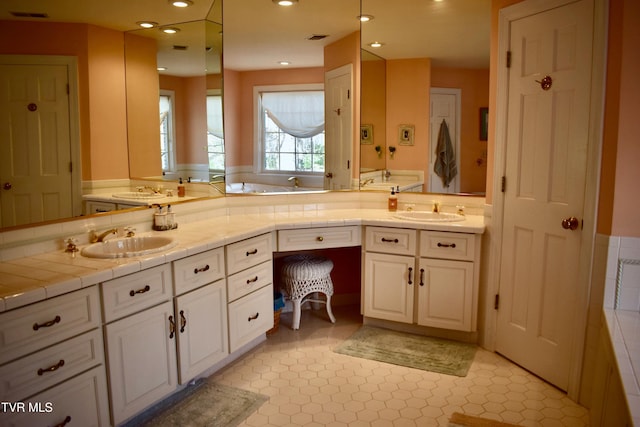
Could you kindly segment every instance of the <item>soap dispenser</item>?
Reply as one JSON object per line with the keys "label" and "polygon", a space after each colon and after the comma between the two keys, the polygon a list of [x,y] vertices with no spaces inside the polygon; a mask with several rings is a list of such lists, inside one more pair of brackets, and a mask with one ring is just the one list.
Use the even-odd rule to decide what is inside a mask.
{"label": "soap dispenser", "polygon": [[391,193],[388,200],[388,211],[393,212],[397,211],[398,201],[395,190],[392,186],[391,191]]}
{"label": "soap dispenser", "polygon": [[185,195],[185,187],[183,183],[181,176],[179,179],[179,183],[177,187],[178,197],[184,197]]}

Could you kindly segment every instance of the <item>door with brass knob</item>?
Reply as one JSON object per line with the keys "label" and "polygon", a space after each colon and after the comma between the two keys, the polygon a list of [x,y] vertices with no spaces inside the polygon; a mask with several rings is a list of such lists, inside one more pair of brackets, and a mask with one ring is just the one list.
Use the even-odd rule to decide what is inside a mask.
{"label": "door with brass knob", "polygon": [[566,218],[562,220],[562,227],[565,229],[571,230],[575,230],[579,227],[580,223],[580,222],[577,218],[572,216],[573,217]]}

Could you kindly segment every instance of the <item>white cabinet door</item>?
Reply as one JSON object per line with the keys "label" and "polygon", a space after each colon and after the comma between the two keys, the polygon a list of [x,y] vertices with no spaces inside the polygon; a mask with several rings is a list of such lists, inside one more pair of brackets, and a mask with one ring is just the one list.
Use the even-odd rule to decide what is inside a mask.
{"label": "white cabinet door", "polygon": [[105,326],[106,334],[113,417],[114,424],[120,423],[175,390],[177,385],[177,375],[175,337],[175,320],[172,302],[168,301],[162,304]]}
{"label": "white cabinet door", "polygon": [[228,355],[227,316],[227,303],[225,281],[220,280],[211,284],[176,298],[176,309],[178,345],[179,381],[181,385],[186,383]]}
{"label": "white cabinet door", "polygon": [[422,258],[420,262],[420,268],[417,279],[418,285],[418,314],[417,324],[425,326],[466,331],[473,331],[473,288],[474,266],[472,262],[446,260]]}
{"label": "white cabinet door", "polygon": [[415,258],[410,256],[370,253],[366,253],[365,258],[364,297],[364,316],[406,323],[413,323],[414,289],[416,285],[415,268]]}

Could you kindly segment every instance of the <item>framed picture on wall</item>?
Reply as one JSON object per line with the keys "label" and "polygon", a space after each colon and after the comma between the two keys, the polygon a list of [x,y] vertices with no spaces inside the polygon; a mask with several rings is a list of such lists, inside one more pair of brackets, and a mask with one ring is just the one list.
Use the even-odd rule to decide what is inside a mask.
{"label": "framed picture on wall", "polygon": [[486,107],[482,107],[484,108],[480,108],[480,120],[479,135],[479,139],[482,141],[487,141],[488,137],[488,108]]}
{"label": "framed picture on wall", "polygon": [[373,125],[369,124],[364,124],[366,125],[361,125],[361,144],[373,144]]}
{"label": "framed picture on wall", "polygon": [[398,145],[414,145],[414,125],[399,125],[399,134]]}

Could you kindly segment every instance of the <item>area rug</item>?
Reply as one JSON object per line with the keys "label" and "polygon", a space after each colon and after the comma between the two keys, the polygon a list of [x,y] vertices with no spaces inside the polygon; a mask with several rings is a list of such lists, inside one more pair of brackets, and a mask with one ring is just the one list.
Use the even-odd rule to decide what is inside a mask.
{"label": "area rug", "polygon": [[267,396],[201,379],[197,384],[193,385],[161,402],[125,424],[126,427],[142,426],[149,427],[230,427],[237,426],[269,399]]}
{"label": "area rug", "polygon": [[367,326],[363,326],[345,341],[335,348],[334,352],[418,369],[463,377],[467,375],[476,351],[475,345],[442,339],[405,333]]}
{"label": "area rug", "polygon": [[459,413],[453,413],[450,419],[449,423],[449,427],[519,427],[513,424],[497,421],[484,418],[477,417]]}

